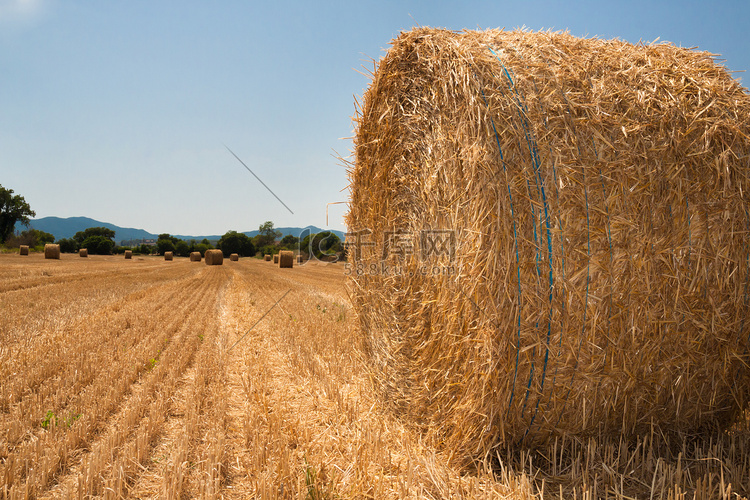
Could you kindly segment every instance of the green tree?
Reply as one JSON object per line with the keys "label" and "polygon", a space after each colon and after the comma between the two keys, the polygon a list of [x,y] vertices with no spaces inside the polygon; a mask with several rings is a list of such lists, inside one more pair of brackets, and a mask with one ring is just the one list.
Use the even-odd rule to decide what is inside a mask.
{"label": "green tree", "polygon": [[30,229],[23,231],[18,235],[12,235],[6,240],[6,244],[10,247],[17,247],[21,245],[27,245],[31,247],[35,247],[45,245],[45,244],[54,242],[54,236],[49,233],[31,228]]}
{"label": "green tree", "polygon": [[[115,231],[104,227],[92,227],[76,233],[73,238],[78,242],[80,248],[89,248],[82,244],[88,238],[94,236],[100,236],[107,239],[111,240],[113,248],[114,246]],[[91,249],[88,250],[91,252]]]}
{"label": "green tree", "polygon": [[165,252],[170,251],[175,252],[175,245],[171,239],[158,239],[156,245],[158,255],[164,255]]}
{"label": "green tree", "polygon": [[139,248],[139,252],[144,255],[148,255],[151,254],[153,247],[150,245],[145,244],[141,244]]}
{"label": "green tree", "polygon": [[218,243],[219,248],[221,249],[225,256],[235,253],[241,256],[247,257],[255,255],[255,248],[251,239],[243,233],[239,233],[236,231],[230,230],[222,236]]}
{"label": "green tree", "polygon": [[92,235],[85,238],[81,244],[81,248],[86,248],[90,254],[103,255],[108,255],[112,253],[115,245],[114,241],[102,235]]}
{"label": "green tree", "polygon": [[59,243],[61,252],[66,253],[73,253],[77,252],[79,248],[78,243],[75,239],[71,238],[64,238],[57,241],[57,245]]}
{"label": "green tree", "polygon": [[274,245],[266,245],[268,246],[261,247],[261,252],[260,250],[261,255],[273,255],[279,252],[279,248]]}
{"label": "green tree", "polygon": [[205,256],[205,252],[209,249],[210,249],[214,248],[209,244],[200,243],[195,246],[195,251],[201,252],[201,256]]}
{"label": "green tree", "polygon": [[267,221],[259,226],[259,233],[256,237],[255,246],[257,247],[261,247],[269,245],[274,245],[276,240],[280,238],[282,233],[274,228],[274,225],[272,221]]}
{"label": "green tree", "polygon": [[296,248],[299,242],[299,238],[295,236],[291,235],[287,235],[282,238],[280,243],[282,247],[292,250]]}
{"label": "green tree", "polygon": [[177,255],[185,257],[188,257],[190,253],[190,245],[188,245],[188,243],[183,240],[179,240],[176,244],[175,247],[175,251]]}
{"label": "green tree", "polygon": [[168,240],[172,241],[173,245],[177,245],[178,242],[182,240],[174,236],[172,236],[168,233],[163,233],[159,235],[158,236],[157,242],[159,240]]}
{"label": "green tree", "polygon": [[305,236],[300,245],[301,250],[319,259],[327,257],[333,257],[342,251],[341,240],[334,232],[327,231],[322,232]]}
{"label": "green tree", "polygon": [[34,217],[36,214],[22,196],[18,195],[13,196],[13,190],[7,189],[0,185],[0,243],[4,243],[13,233],[16,223],[21,223],[28,226],[30,222],[29,217]]}
{"label": "green tree", "polygon": [[36,245],[44,245],[49,243],[53,243],[55,240],[54,236],[50,233],[34,229],[29,230],[33,232],[36,240]]}

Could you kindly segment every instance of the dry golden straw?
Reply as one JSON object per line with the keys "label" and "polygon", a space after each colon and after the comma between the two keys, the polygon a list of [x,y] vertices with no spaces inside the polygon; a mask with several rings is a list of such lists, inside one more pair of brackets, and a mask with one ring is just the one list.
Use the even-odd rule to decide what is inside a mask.
{"label": "dry golden straw", "polygon": [[271,255],[267,254],[264,255],[264,260],[267,261],[271,261],[272,259]]}
{"label": "dry golden straw", "polygon": [[20,245],[19,249],[20,255],[27,256],[25,255],[29,255],[29,246],[27,245]]}
{"label": "dry golden straw", "polygon": [[172,251],[168,251],[164,253],[165,262],[166,261],[172,261],[174,256]]}
{"label": "dry golden straw", "polygon": [[204,258],[206,265],[223,265],[223,254],[221,250],[217,249],[212,249],[205,252]]}
{"label": "dry golden straw", "polygon": [[354,267],[352,293],[384,400],[393,410],[415,423],[460,461],[485,456],[499,446],[540,444],[560,436],[638,435],[657,429],[666,436],[731,424],[746,406],[750,395],[749,292],[750,96],[708,53],[679,48],[671,44],[633,45],[615,40],[581,39],[562,33],[488,30],[460,32],[422,28],[401,35],[378,66],[356,117],[355,162],[350,171],[352,195],[347,227],[354,231],[372,230],[350,254]]}
{"label": "dry golden straw", "polygon": [[133,254],[131,250],[125,250],[124,255],[125,259],[132,259],[132,256]]}
{"label": "dry golden straw", "polygon": [[279,262],[279,254],[274,254],[273,256],[273,260],[274,264],[278,264]]}
{"label": "dry golden straw", "polygon": [[293,251],[283,250],[279,252],[279,268],[293,268],[295,256]]}
{"label": "dry golden straw", "polygon": [[60,259],[60,248],[59,244],[46,244],[44,251],[45,259]]}
{"label": "dry golden straw", "polygon": [[80,249],[79,250],[79,256],[82,257],[88,257],[88,252],[86,248],[82,248]]}
{"label": "dry golden straw", "polygon": [[197,251],[195,251],[190,253],[189,260],[192,262],[200,262],[202,258],[201,253]]}
{"label": "dry golden straw", "polygon": [[231,254],[230,255],[230,261],[238,261],[239,259],[239,257],[237,253],[233,253]]}

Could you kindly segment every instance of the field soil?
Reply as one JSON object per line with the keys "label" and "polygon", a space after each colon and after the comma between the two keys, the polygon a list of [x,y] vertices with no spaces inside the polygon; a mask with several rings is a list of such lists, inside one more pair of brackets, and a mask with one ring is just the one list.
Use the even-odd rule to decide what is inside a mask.
{"label": "field soil", "polygon": [[656,433],[635,443],[563,440],[543,450],[503,450],[469,470],[451,468],[450,451],[423,439],[417,430],[384,409],[368,366],[363,337],[349,300],[344,264],[311,262],[288,269],[254,258],[212,266],[178,257],[170,263],[159,257],[89,256],[88,260],[64,253],[61,260],[45,260],[42,255],[1,254],[0,259],[0,498],[362,498],[743,498],[750,487],[750,433],[746,419],[726,433],[686,439],[682,450],[664,449]]}

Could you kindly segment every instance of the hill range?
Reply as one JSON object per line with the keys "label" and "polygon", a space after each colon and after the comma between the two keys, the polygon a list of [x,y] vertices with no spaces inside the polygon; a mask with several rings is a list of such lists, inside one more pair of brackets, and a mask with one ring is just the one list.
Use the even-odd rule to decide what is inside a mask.
{"label": "hill range", "polygon": [[[30,220],[30,227],[54,235],[55,239],[71,238],[78,232],[91,227],[104,227],[115,231],[115,240],[119,245],[123,241],[157,239],[158,235],[142,229],[121,227],[110,223],[100,221],[86,217],[75,217],[63,218],[51,216]],[[293,235],[298,237],[305,231],[317,233],[325,230],[315,226],[307,226],[303,228],[295,227],[279,227],[275,229],[281,232],[282,236]],[[214,242],[219,240],[222,235],[179,235],[170,233],[171,235],[186,241],[195,240],[200,241],[204,239]],[[258,234],[258,230],[243,232],[251,238]],[[341,238],[344,239],[344,232],[336,230],[329,230]],[[16,230],[21,231],[27,228],[18,224]]]}

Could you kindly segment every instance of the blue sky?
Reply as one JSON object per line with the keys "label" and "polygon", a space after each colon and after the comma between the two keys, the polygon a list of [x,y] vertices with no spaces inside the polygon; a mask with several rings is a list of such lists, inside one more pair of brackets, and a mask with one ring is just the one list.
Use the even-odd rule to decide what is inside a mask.
{"label": "blue sky", "polygon": [[[251,231],[268,219],[278,226],[326,226],[326,203],[348,199],[345,167],[334,156],[350,154],[355,95],[361,96],[370,81],[356,69],[372,68],[372,59],[380,59],[392,38],[416,25],[455,29],[518,28],[568,30],[574,35],[622,39],[633,43],[658,39],[719,54],[730,71],[750,70],[748,32],[750,2],[639,1],[633,2],[553,1],[389,1],[367,2],[343,1],[156,1],[0,0],[0,184],[24,196],[39,216],[86,216],[119,225],[175,234],[221,234],[228,230]],[[289,213],[223,146],[229,146],[295,213]],[[331,206],[329,228],[342,229],[345,205]],[[750,77],[737,74],[747,88]]]}

